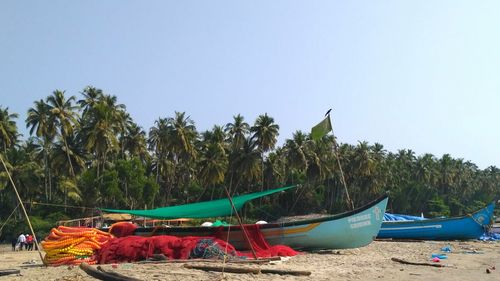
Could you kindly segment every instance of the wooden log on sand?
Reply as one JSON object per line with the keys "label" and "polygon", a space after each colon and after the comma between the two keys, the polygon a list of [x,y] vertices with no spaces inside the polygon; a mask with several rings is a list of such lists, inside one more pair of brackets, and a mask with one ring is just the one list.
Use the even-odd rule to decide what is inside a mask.
{"label": "wooden log on sand", "polygon": [[411,262],[407,261],[397,258],[392,257],[391,260],[397,262],[404,264],[413,265],[429,266],[436,267],[446,267],[446,265],[440,264],[429,263],[417,262]]}
{"label": "wooden log on sand", "polygon": [[[213,259],[176,259],[172,260],[147,260],[136,262],[134,263],[139,264],[151,264],[174,263],[223,263],[223,260]],[[225,263],[251,264],[264,264],[277,260],[273,258],[274,259],[245,259],[237,260],[239,259],[231,260],[226,260]]]}
{"label": "wooden log on sand", "polygon": [[14,274],[20,274],[20,270],[16,269],[2,269],[4,270],[0,270],[0,276],[4,276]]}
{"label": "wooden log on sand", "polygon": [[99,266],[97,269],[93,267],[86,263],[80,263],[80,268],[89,275],[97,279],[107,281],[140,281],[142,280],[131,277],[126,276],[115,272],[109,271],[105,271]]}
{"label": "wooden log on sand", "polygon": [[287,275],[302,276],[310,276],[312,272],[308,271],[298,271],[290,270],[270,269],[250,268],[246,267],[222,266],[209,266],[195,265],[185,264],[184,266],[185,268],[202,270],[207,271],[223,272],[232,273],[244,273],[244,274],[248,273],[257,274],[261,273],[266,274],[266,273],[271,274]]}

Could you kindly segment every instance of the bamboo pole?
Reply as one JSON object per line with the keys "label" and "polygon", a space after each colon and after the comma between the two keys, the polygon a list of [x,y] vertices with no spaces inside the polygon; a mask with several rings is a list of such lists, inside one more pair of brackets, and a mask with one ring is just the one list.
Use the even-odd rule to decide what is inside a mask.
{"label": "bamboo pole", "polygon": [[206,271],[224,272],[233,273],[240,273],[245,274],[249,273],[256,274],[275,274],[284,275],[305,276],[310,276],[312,272],[308,271],[285,270],[279,269],[264,269],[252,267],[237,267],[233,266],[229,267],[214,266],[194,265],[188,264],[184,264],[184,267],[190,269],[196,269]]}
{"label": "bamboo pole", "polygon": [[224,190],[230,202],[232,208],[235,213],[236,216],[239,224],[246,240],[249,245],[251,251],[255,259],[257,259],[258,258],[256,253],[253,247],[247,232],[243,225],[241,218],[238,213],[231,196],[226,186],[224,184]]}
{"label": "bamboo pole", "polygon": [[347,187],[347,186],[343,171],[340,161],[340,159],[338,151],[337,144],[334,133],[333,132],[333,126],[331,126],[331,124],[330,113],[327,113],[330,124],[331,129],[333,138],[333,149],[336,156],[337,162],[341,176],[341,181],[345,189],[347,199],[347,203],[348,203],[352,210],[354,210],[354,204],[350,197]]}
{"label": "bamboo pole", "polygon": [[24,214],[26,218],[30,229],[33,236],[33,239],[35,243],[38,252],[41,260],[43,264],[45,264],[37,239],[35,232],[33,229],[31,222],[24,206],[21,199],[15,184],[13,180],[5,162],[1,154],[0,155],[0,159],[8,176],[11,183],[21,206]]}

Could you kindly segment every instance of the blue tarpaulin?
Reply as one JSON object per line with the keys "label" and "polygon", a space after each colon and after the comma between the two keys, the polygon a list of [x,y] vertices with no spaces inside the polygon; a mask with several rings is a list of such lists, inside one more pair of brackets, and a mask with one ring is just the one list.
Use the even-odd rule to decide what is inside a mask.
{"label": "blue tarpaulin", "polygon": [[416,216],[405,215],[397,214],[385,213],[384,216],[383,221],[409,221],[426,220],[426,218],[424,218]]}

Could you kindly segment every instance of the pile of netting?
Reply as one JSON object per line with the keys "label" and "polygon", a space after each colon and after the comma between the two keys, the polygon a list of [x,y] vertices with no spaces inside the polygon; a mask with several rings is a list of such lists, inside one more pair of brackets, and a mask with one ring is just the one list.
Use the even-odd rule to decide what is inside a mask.
{"label": "pile of netting", "polygon": [[72,264],[73,265],[77,265],[83,262],[90,264],[94,264],[97,262],[95,253],[112,238],[112,235],[94,228],[80,227],[70,227],[60,226],[56,228],[53,228],[48,236],[41,243],[43,249],[46,253],[44,260],[47,265],[55,266]]}
{"label": "pile of netting", "polygon": [[168,259],[192,259],[196,258],[215,259],[234,258],[238,257],[233,246],[219,239],[207,237],[179,237],[164,235],[150,237],[130,236],[113,239],[101,248],[97,256],[97,260],[99,264],[111,263],[132,262],[146,260],[158,254],[162,254]]}
{"label": "pile of netting", "polygon": [[[133,223],[120,223],[112,226],[110,232],[119,238],[111,240],[99,251],[97,259],[99,263],[108,263],[131,262],[145,260],[152,257],[156,254],[162,254],[169,259],[191,259],[195,258],[214,259],[233,259],[253,257],[253,252],[242,252],[238,251],[230,244],[223,240],[227,235],[223,227],[218,228],[212,236],[204,237],[191,236],[185,237],[178,237],[165,235],[161,235],[149,237],[131,236],[136,227]],[[245,228],[248,234],[253,248],[258,258],[281,256],[294,256],[299,253],[287,246],[281,245],[270,246],[265,239],[260,230],[258,225],[247,225]]]}

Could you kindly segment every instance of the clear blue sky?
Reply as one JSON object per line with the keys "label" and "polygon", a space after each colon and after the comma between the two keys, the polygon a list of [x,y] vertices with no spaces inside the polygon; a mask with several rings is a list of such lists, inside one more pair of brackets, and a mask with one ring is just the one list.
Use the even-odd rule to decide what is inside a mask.
{"label": "clear blue sky", "polygon": [[174,111],[186,111],[195,121],[199,131],[230,122],[234,114],[241,113],[251,125],[258,115],[267,112],[280,126],[280,144],[296,130],[308,131],[332,106],[334,129],[340,141],[355,144],[360,140],[382,143],[389,151],[405,148],[414,150],[418,155],[428,152],[440,157],[445,153],[474,162],[481,168],[500,164],[500,1],[488,1],[197,1],[5,1],[0,2],[0,104],[21,115],[19,125],[25,135],[24,122],[27,110],[35,100],[44,98],[57,88],[77,96],[86,85],[92,85],[118,97],[138,124],[148,131],[158,117],[173,116]]}

